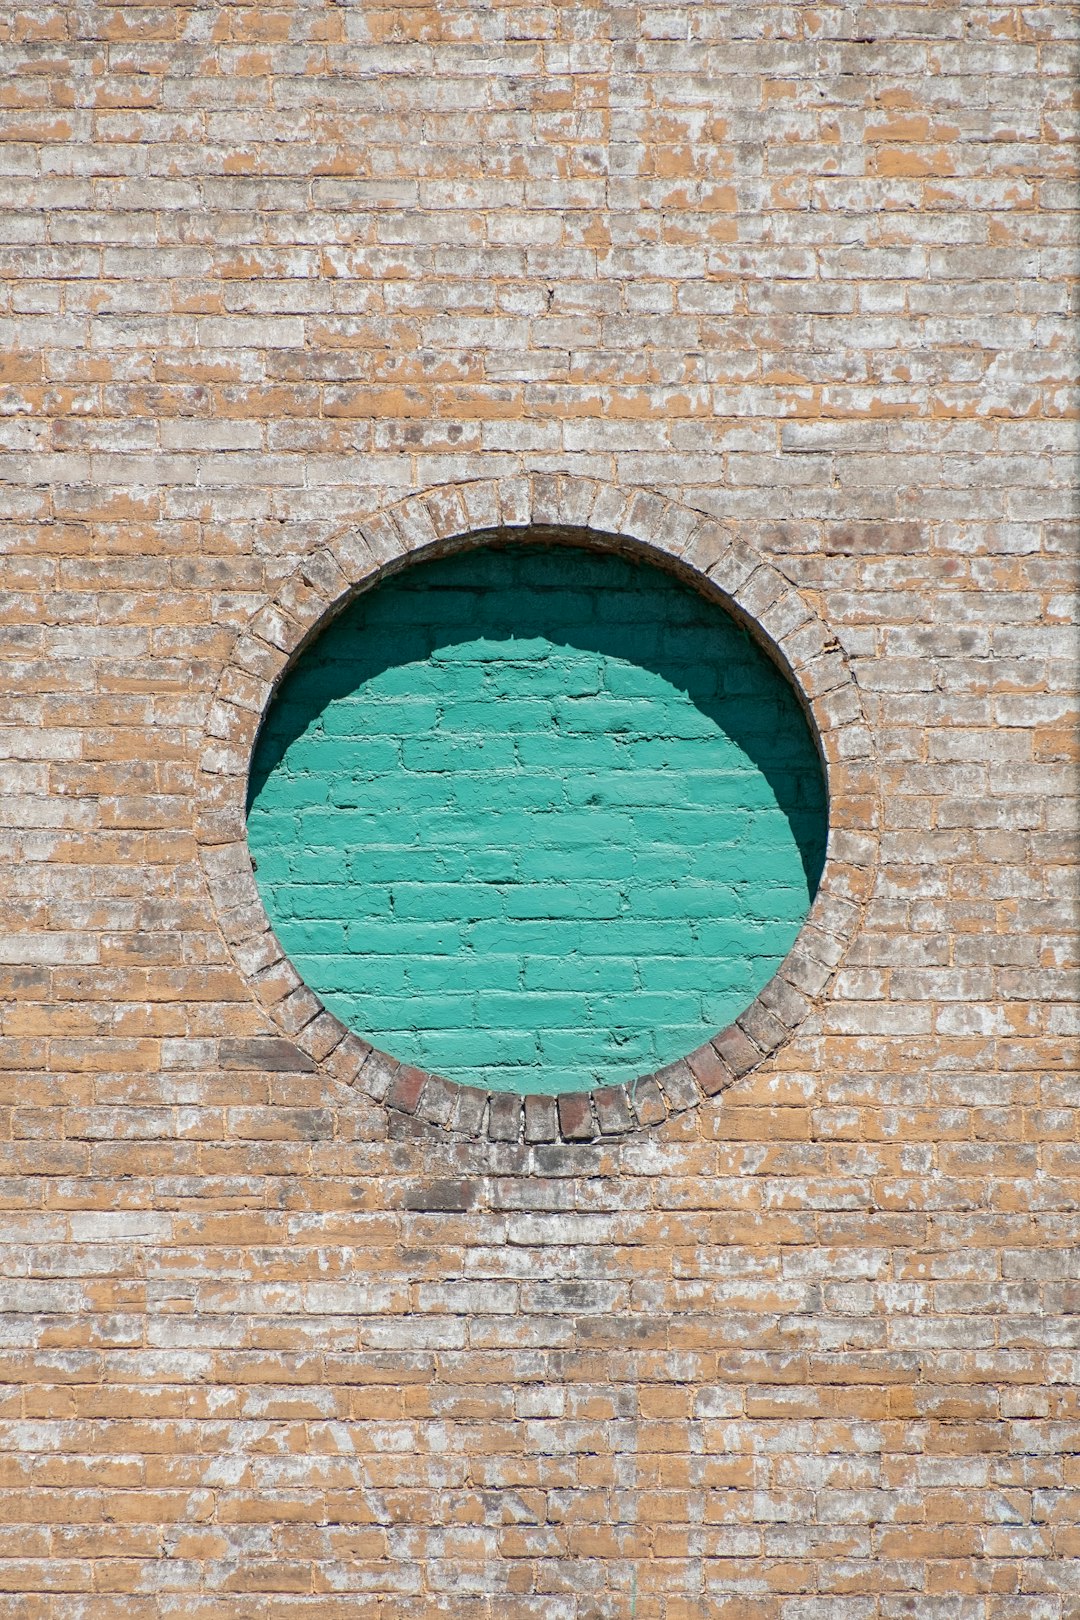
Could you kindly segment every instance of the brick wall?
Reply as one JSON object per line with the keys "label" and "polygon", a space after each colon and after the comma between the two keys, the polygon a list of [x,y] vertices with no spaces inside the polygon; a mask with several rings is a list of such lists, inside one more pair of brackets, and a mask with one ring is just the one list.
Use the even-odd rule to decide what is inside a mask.
{"label": "brick wall", "polygon": [[[1072,993],[1073,473],[1074,18],[1066,7],[682,5],[58,4],[0,8],[3,614],[2,1225],[0,1613],[7,1620],[389,1620],[1074,1620],[1078,1602],[1077,1103]],[[786,575],[850,659],[880,761],[881,864],[874,896],[836,978],[791,1043],[711,1103],[619,1140],[541,1147],[466,1141],[344,1089],[315,1060],[290,1057],[229,950],[195,850],[195,783],[215,693],[238,632],[323,544],[395,499],[438,484],[556,471],[654,491],[717,520]]]}

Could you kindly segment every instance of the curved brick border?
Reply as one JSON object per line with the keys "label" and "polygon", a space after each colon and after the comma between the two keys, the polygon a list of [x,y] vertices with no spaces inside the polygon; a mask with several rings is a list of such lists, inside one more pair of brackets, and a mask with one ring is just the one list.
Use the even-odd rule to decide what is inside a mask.
{"label": "curved brick border", "polygon": [[[773,1055],[821,999],[859,924],[874,881],[878,852],[878,789],[872,739],[846,659],[822,622],[777,569],[732,535],[731,527],[655,494],[564,476],[537,476],[446,485],[386,508],[306,558],[238,637],[211,706],[202,756],[197,834],[204,870],[226,940],[279,1037],[241,1043],[262,1066],[318,1068],[400,1112],[458,1132],[506,1143],[574,1142],[614,1137],[660,1122],[713,1096]],[[355,594],[413,559],[527,533],[531,539],[567,537],[644,557],[682,576],[737,615],[792,680],[814,729],[827,767],[830,827],[825,871],[807,920],[777,973],[735,1023],[686,1058],[627,1084],[553,1096],[488,1093],[394,1061],[346,1029],[301,980],[277,941],[257,892],[246,842],[245,803],[249,763],[260,726],[279,680],[304,647]]]}

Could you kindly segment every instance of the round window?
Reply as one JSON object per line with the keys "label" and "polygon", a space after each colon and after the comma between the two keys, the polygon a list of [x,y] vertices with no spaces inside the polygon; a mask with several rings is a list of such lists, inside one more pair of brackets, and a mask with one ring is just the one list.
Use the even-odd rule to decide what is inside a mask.
{"label": "round window", "polygon": [[401,1062],[489,1091],[536,1095],[618,1085],[676,1061],[733,1021],[771,979],[805,921],[823,866],[827,828],[826,786],[816,744],[792,686],[742,626],[719,605],[650,564],[578,545],[486,545],[406,568],[354,599],[301,654],[272,701],[256,746],[249,779],[247,833],[260,895],[280,942],[304,980],[343,1024]]}

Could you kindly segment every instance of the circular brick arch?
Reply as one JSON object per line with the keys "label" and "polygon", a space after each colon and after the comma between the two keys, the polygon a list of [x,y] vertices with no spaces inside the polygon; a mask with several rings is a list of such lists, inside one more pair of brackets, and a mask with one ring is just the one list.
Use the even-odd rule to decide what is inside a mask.
{"label": "circular brick arch", "polygon": [[[768,1061],[821,1001],[860,923],[874,880],[878,856],[879,802],[873,741],[847,660],[824,624],[778,570],[731,534],[731,527],[653,493],[564,476],[536,476],[447,485],[408,498],[351,527],[303,561],[237,639],[211,706],[202,755],[196,836],[212,900],[232,955],[275,1030],[304,1055],[297,1059],[397,1110],[459,1133],[500,1142],[583,1141],[626,1134],[694,1107]],[[453,1083],[373,1049],[329,1012],[298,975],[273,933],[255,883],[244,826],[248,771],[258,732],[279,682],[301,652],[355,595],[413,561],[474,545],[523,539],[563,540],[647,558],[681,577],[735,614],[788,677],[805,708],[824,761],[830,805],[826,865],[806,922],[775,975],[733,1024],[683,1059],[626,1084],[552,1096],[522,1096]]]}

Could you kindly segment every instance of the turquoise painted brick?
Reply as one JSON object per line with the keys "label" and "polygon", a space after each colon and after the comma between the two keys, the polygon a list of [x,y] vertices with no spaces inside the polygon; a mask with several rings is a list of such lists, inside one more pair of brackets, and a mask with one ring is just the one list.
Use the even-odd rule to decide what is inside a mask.
{"label": "turquoise painted brick", "polygon": [[748,918],[742,913],[738,920],[726,919],[718,923],[712,920],[698,920],[697,933],[699,947],[710,957],[728,959],[740,954],[762,961],[770,959],[779,960],[785,955],[794,939],[791,923],[787,919],[778,922],[758,917]]}
{"label": "turquoise painted brick", "polygon": [[517,919],[494,922],[478,922],[463,930],[463,937],[474,956],[482,959],[506,950],[522,959],[531,953],[566,955],[582,948],[583,932],[577,922],[541,919],[533,922]]}
{"label": "turquoise painted brick", "polygon": [[350,921],[347,926],[347,937],[350,954],[359,957],[403,957],[406,961],[414,957],[458,955],[461,947],[462,932],[457,925],[404,922],[388,915],[382,918]]}
{"label": "turquoise painted brick", "polygon": [[697,920],[672,920],[660,919],[650,921],[649,936],[653,949],[648,958],[640,951],[641,925],[637,917],[625,921],[617,920],[608,923],[603,930],[592,930],[580,937],[576,948],[583,957],[598,955],[617,959],[627,956],[642,960],[651,959],[652,954],[679,955],[696,955],[695,935],[698,925]]}
{"label": "turquoise painted brick", "polygon": [[[521,732],[545,736],[553,723],[555,703],[537,698],[516,698],[500,696],[498,708],[499,735]],[[483,737],[489,735],[492,719],[492,698],[486,697],[484,701],[463,701],[456,703],[450,713],[442,715],[435,729],[438,735],[447,734]]]}
{"label": "turquoise painted brick", "polygon": [[471,996],[462,997],[461,993],[447,994],[435,992],[418,999],[410,994],[397,995],[386,993],[379,998],[379,1004],[388,1028],[427,1031],[457,1030],[473,1026]]}
{"label": "turquoise painted brick", "polygon": [[468,878],[491,883],[505,883],[514,881],[520,874],[521,858],[520,851],[495,847],[486,848],[480,847],[461,851],[464,871],[462,875]]}
{"label": "turquoise painted brick", "polygon": [[356,772],[366,775],[377,775],[393,770],[400,760],[402,745],[398,737],[363,735],[353,735],[347,738],[329,735],[312,741],[305,747],[295,743],[287,756],[290,770],[294,753],[302,763],[303,775],[298,777],[298,782],[325,785],[330,789],[329,802],[335,802],[332,789],[341,775]]}
{"label": "turquoise painted brick", "polygon": [[[701,983],[700,968],[695,958],[686,956],[658,956],[638,963],[638,976],[641,989],[649,991],[688,990],[700,991]],[[732,992],[743,992],[752,981],[752,972],[748,961],[740,959],[716,963],[710,989],[713,993],[726,995]]]}
{"label": "turquoise painted brick", "polygon": [[[474,805],[483,797],[490,773],[513,770],[517,762],[513,738],[509,736],[479,736],[439,729],[426,738],[411,739],[403,743],[400,756],[404,770],[418,774],[432,773],[441,783],[449,754],[452,750],[456,774],[454,782],[447,785],[450,796],[447,802],[455,802],[466,807]],[[471,783],[463,773],[479,773],[479,781]]]}
{"label": "turquoise painted brick", "polygon": [[508,918],[532,919],[549,918],[554,920],[575,918],[594,921],[618,916],[624,908],[624,900],[620,889],[612,882],[583,882],[578,880],[559,883],[527,884],[508,887],[504,894],[503,914]]}
{"label": "turquoise painted brick", "polygon": [[581,845],[565,847],[555,837],[549,842],[545,836],[545,841],[532,849],[528,857],[529,874],[535,880],[572,884],[594,881],[600,876],[607,883],[641,877],[641,858],[636,850],[613,843],[599,850]]}
{"label": "turquoise painted brick", "polygon": [[648,884],[641,887],[637,900],[636,914],[644,920],[671,918],[707,918],[712,916],[718,908],[733,909],[737,906],[734,884],[713,883],[707,884],[688,882],[677,886]]}
{"label": "turquoise painted brick", "polygon": [[523,971],[523,988],[532,991],[572,990],[585,993],[591,990],[629,992],[638,987],[640,981],[639,964],[632,958],[621,960],[614,957],[585,957],[571,955],[567,956],[527,956],[520,965]]}
{"label": "turquoise painted brick", "polygon": [[[459,981],[463,991],[498,990],[513,991],[522,987],[523,961],[518,955],[492,953],[479,958],[465,949],[458,966]],[[414,987],[422,985],[426,991],[437,991],[445,982],[445,965],[432,958],[430,964],[422,962],[410,966],[410,980]]]}
{"label": "turquoise painted brick", "polygon": [[359,882],[399,882],[423,878],[441,881],[454,881],[469,877],[470,851],[452,848],[432,851],[406,845],[389,848],[376,848],[345,854],[346,875]]}
{"label": "turquoise painted brick", "polygon": [[820,875],[826,822],[822,768],[793,692],[755,644],[723,611],[656,570],[610,556],[561,548],[488,548],[408,570],[356,601],[303,656],[274,703],[255,752],[249,796],[249,838],[267,911],[298,968],[343,1020],[399,1057],[474,1083],[522,1091],[555,1091],[624,1080],[682,1054],[740,1011],[769,977],[795,937]]}
{"label": "turquoise painted brick", "polygon": [[297,957],[331,956],[348,964],[346,926],[343,921],[297,921],[291,933]]}
{"label": "turquoise painted brick", "polygon": [[506,914],[504,891],[499,886],[479,884],[449,884],[430,881],[397,883],[392,890],[394,916],[404,919],[435,921],[500,917]]}
{"label": "turquoise painted brick", "polygon": [[383,699],[389,700],[393,695],[389,685],[392,678],[407,686],[397,701],[380,701],[372,704],[341,702],[328,711],[321,732],[326,737],[342,736],[350,741],[357,735],[399,737],[411,735],[426,735],[437,723],[440,707],[435,699],[418,699],[405,683],[416,683],[415,666],[408,665],[400,669],[388,670],[379,677]]}
{"label": "turquoise painted brick", "polygon": [[[341,885],[303,884],[292,883],[280,886],[275,892],[281,897],[284,917],[309,920],[331,917],[341,912],[340,900],[336,896],[340,893]],[[349,883],[349,921],[362,917],[379,918],[384,916],[389,908],[391,889],[383,885],[362,885]]]}
{"label": "turquoise painted brick", "polygon": [[672,844],[691,846],[707,843],[715,837],[726,844],[741,842],[751,826],[750,819],[741,809],[724,809],[722,814],[708,807],[688,808],[684,805],[673,805],[665,812],[657,808],[634,808],[629,815],[633,839],[638,846],[647,848]]}
{"label": "turquoise painted brick", "polygon": [[[343,953],[334,964],[321,964],[324,989],[337,991],[349,997],[381,996],[406,996],[412,988],[412,970],[422,962],[433,964],[441,961],[440,957],[421,958],[376,954],[364,955]],[[438,988],[439,980],[433,971],[431,988]],[[307,958],[296,957],[298,967]],[[441,964],[441,975],[445,977],[445,963]]]}
{"label": "turquoise painted brick", "polygon": [[[541,1059],[540,1037],[530,1031],[521,1029],[476,1031],[469,1029],[439,1031],[434,1037],[422,1032],[419,1037],[408,1023],[397,1029],[387,1029],[386,1045],[391,1048],[405,1043],[416,1046],[415,1061],[440,1072],[465,1073],[472,1077],[469,1082],[496,1088],[523,1091],[531,1090]],[[477,1064],[477,1033],[483,1034],[485,1063]],[[506,1083],[508,1075],[512,1080],[511,1085]]]}
{"label": "turquoise painted brick", "polygon": [[[676,989],[668,989],[662,992],[635,991],[633,997],[635,1021],[647,1030],[654,1032],[668,1019],[691,1025],[700,1015],[700,992]],[[618,1025],[625,1006],[625,999],[614,995],[590,995],[586,1001],[592,1015],[605,1027],[611,1028]]]}
{"label": "turquoise painted brick", "polygon": [[[582,1032],[545,1029],[539,1037],[539,1059],[545,1072],[581,1074],[584,1088],[606,1082],[613,1071],[623,1071],[628,1079],[652,1070],[661,1063],[655,1032],[632,1025],[625,1028],[600,1031],[588,1044],[587,1055],[583,1057]],[[672,1029],[683,1053],[692,1049],[693,1039],[683,1040],[678,1025],[668,1024],[665,1029]]]}

